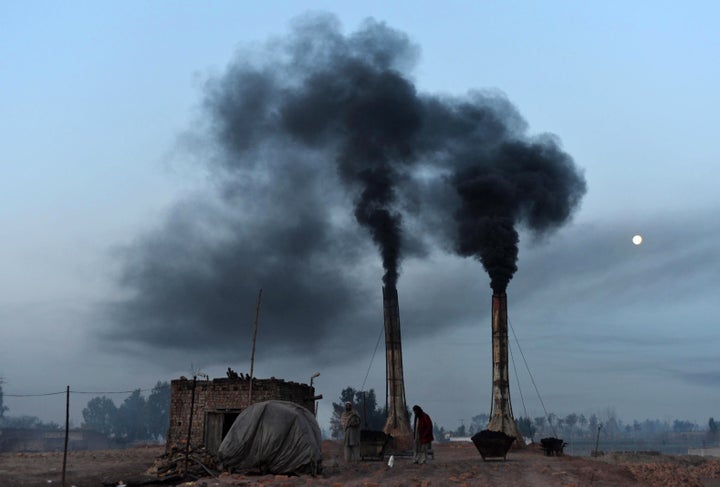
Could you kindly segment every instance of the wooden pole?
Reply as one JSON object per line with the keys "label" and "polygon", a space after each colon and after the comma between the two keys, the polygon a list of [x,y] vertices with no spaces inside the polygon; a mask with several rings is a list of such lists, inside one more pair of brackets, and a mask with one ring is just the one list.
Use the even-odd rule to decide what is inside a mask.
{"label": "wooden pole", "polygon": [[66,389],[66,416],[65,427],[64,450],[62,472],[62,480],[61,482],[63,487],[66,487],[66,472],[67,456],[69,436],[69,407],[70,389],[69,384]]}
{"label": "wooden pole", "polygon": [[602,424],[600,424],[597,429],[597,433],[595,447],[593,455],[595,457],[599,456],[598,455],[599,438],[600,432],[602,428]]}
{"label": "wooden pole", "polygon": [[187,476],[189,453],[190,444],[191,440],[192,426],[195,399],[196,383],[197,377],[196,375],[193,377],[193,381],[191,395],[191,402],[189,416],[188,432],[187,436],[186,445],[184,465],[184,476]]}
{"label": "wooden pole", "polygon": [[256,341],[258,326],[259,311],[261,303],[262,292],[262,288],[260,288],[258,296],[258,300],[256,308],[256,314],[254,324],[254,330],[252,346],[251,359],[251,363],[249,381],[249,392],[248,405],[252,404],[253,375],[254,373],[254,361],[256,345]]}

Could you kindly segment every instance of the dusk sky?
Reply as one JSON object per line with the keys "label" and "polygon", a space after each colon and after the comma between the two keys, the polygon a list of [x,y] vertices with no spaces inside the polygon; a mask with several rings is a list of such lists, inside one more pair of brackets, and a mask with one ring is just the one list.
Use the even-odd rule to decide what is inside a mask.
{"label": "dusk sky", "polygon": [[[382,329],[382,260],[369,232],[353,216],[360,189],[348,174],[344,129],[328,118],[333,107],[305,103],[326,85],[301,82],[337,57],[370,52],[402,81],[403,93],[423,107],[471,105],[492,115],[507,138],[557,149],[551,152],[586,184],[564,219],[541,231],[520,218],[518,267],[507,288],[512,353],[511,392],[515,416],[544,414],[517,346],[518,342],[548,412],[606,415],[611,410],[623,421],[687,419],[706,427],[709,416],[720,417],[720,306],[716,290],[720,282],[719,165],[720,7],[716,2],[462,2],[436,2],[93,2],[3,2],[0,6],[0,166],[0,371],[9,415],[28,414],[59,422],[64,419],[64,396],[14,397],[72,390],[92,393],[72,395],[72,421],[79,426],[86,401],[104,392],[151,389],[154,384],[199,372],[221,378],[228,367],[248,373],[258,288],[263,289],[254,375],[306,382],[318,370],[319,424],[326,429],[332,405],[344,387],[374,389],[384,402],[384,343],[372,357]],[[417,157],[399,181],[392,209],[402,215],[402,247],[398,283],[407,401],[422,406],[438,424],[452,429],[491,408],[490,279],[478,258],[458,256],[451,241],[454,202],[434,180],[447,169],[424,150],[432,150],[475,154],[475,138],[443,138],[445,128],[423,121],[407,150]],[[349,79],[326,77],[330,89],[344,89]],[[402,120],[398,95],[388,113]],[[126,396],[111,394],[117,405]]]}

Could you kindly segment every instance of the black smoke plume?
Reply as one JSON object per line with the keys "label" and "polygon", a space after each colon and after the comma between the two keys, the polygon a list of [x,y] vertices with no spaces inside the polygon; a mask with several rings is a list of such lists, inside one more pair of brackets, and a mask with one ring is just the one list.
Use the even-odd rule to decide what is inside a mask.
{"label": "black smoke plume", "polygon": [[[402,57],[409,46],[404,44],[398,34],[388,46],[383,43],[392,37],[391,32],[369,23],[368,30],[357,37],[363,42],[356,46],[352,38],[348,49],[332,56],[332,63],[312,65],[303,77],[303,84],[283,101],[280,113],[282,127],[292,137],[310,146],[321,144],[336,148],[334,156],[341,180],[354,194],[354,214],[358,223],[369,230],[373,240],[380,250],[385,274],[383,278],[385,284],[395,287],[397,282],[401,247],[401,215],[395,208],[397,186],[403,172],[403,166],[411,164],[414,159],[414,139],[421,124],[420,102],[411,83],[395,70],[393,65],[396,57]],[[390,53],[389,48],[404,48]]]}
{"label": "black smoke plume", "polygon": [[410,75],[419,51],[404,34],[370,19],[355,33],[343,35],[335,18],[325,15],[298,19],[288,37],[271,41],[265,48],[239,52],[222,76],[207,81],[201,134],[194,136],[196,155],[211,167],[217,192],[205,199],[195,198],[176,206],[164,226],[125,248],[120,282],[128,292],[125,298],[110,305],[112,337],[176,349],[222,349],[232,353],[253,310],[258,288],[263,287],[262,319],[268,327],[264,335],[271,348],[324,352],[364,334],[363,323],[373,322],[366,296],[367,232],[381,253],[385,286],[396,286],[402,257],[442,238],[460,255],[478,257],[489,273],[494,291],[503,291],[516,269],[519,223],[540,234],[562,225],[571,215],[585,191],[585,183],[571,159],[551,136],[528,138],[524,120],[504,97],[496,93],[472,93],[461,98],[418,93]]}
{"label": "black smoke plume", "polygon": [[566,223],[585,191],[585,184],[568,155],[561,151],[552,137],[532,141],[512,140],[504,141],[484,155],[468,159],[469,163],[454,172],[450,181],[460,197],[460,207],[453,213],[458,225],[456,249],[460,255],[478,257],[490,276],[492,289],[496,293],[504,293],[517,268],[519,234],[516,229],[519,222],[540,235]]}
{"label": "black smoke plume", "polygon": [[550,135],[526,136],[526,124],[515,108],[500,94],[475,92],[462,99],[431,97],[424,98],[424,128],[419,137],[423,145],[420,150],[427,159],[423,166],[438,176],[434,178],[416,178],[411,187],[415,194],[415,210],[425,222],[430,232],[440,231],[450,244],[453,251],[462,256],[472,256],[480,260],[491,278],[491,287],[495,293],[503,293],[517,269],[518,249],[518,226],[522,225],[538,236],[542,236],[566,223],[577,208],[586,190],[585,180],[569,155],[562,151],[556,138]]}

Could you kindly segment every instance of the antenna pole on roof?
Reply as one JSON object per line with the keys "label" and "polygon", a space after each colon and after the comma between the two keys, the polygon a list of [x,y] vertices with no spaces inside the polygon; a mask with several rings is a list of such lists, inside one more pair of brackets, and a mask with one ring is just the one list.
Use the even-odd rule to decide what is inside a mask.
{"label": "antenna pole on roof", "polygon": [[261,303],[262,291],[262,287],[259,291],[254,324],[254,330],[252,346],[251,359],[250,373],[249,378],[249,396],[248,405],[252,404],[252,391],[253,385],[254,363],[258,325],[259,312]]}

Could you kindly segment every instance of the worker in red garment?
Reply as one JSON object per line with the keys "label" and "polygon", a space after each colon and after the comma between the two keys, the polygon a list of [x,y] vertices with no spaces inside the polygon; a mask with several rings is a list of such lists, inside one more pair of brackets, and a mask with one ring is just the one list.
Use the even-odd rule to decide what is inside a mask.
{"label": "worker in red garment", "polygon": [[427,453],[430,448],[431,444],[434,439],[433,434],[433,427],[432,422],[428,414],[424,412],[420,406],[416,405],[412,407],[415,415],[414,420],[414,436],[415,452],[413,464],[425,464],[427,460]]}

